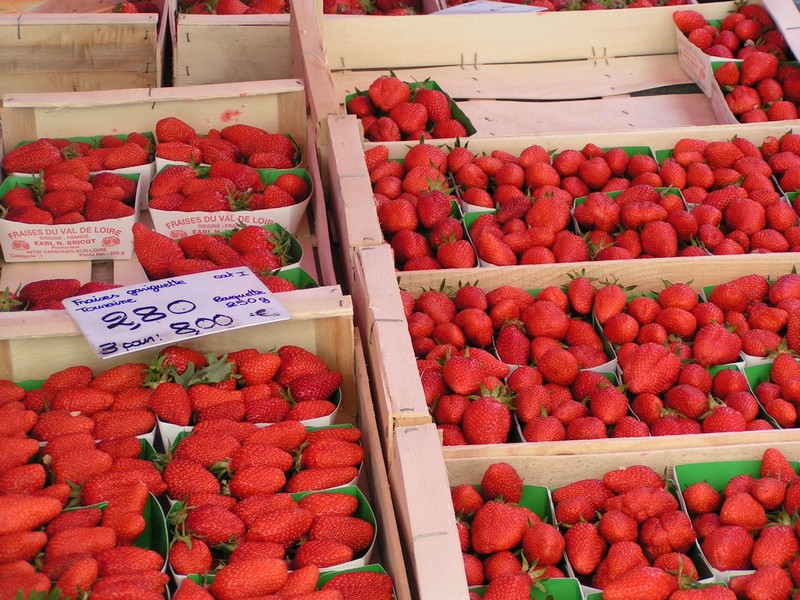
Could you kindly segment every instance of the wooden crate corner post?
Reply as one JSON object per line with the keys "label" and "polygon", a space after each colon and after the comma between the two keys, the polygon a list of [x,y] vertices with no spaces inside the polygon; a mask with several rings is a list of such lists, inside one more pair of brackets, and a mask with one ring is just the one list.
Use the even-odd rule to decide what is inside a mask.
{"label": "wooden crate corner post", "polygon": [[395,430],[394,458],[389,474],[400,530],[410,561],[408,566],[418,597],[423,599],[466,598],[468,594],[466,578],[450,493],[450,485],[441,455],[441,445],[434,424]]}
{"label": "wooden crate corner post", "polygon": [[342,252],[344,274],[350,277],[352,273],[352,250],[357,247],[379,245],[384,243],[374,204],[371,183],[364,159],[357,119],[353,116],[328,116],[326,123],[328,132],[327,161],[330,191],[330,203],[335,216]]}
{"label": "wooden crate corner post", "polygon": [[355,341],[356,371],[356,380],[358,403],[358,424],[362,432],[362,444],[365,450],[365,465],[368,475],[367,485],[371,504],[376,514],[379,532],[379,547],[382,564],[393,578],[397,600],[410,600],[411,596],[402,545],[400,539],[394,505],[390,491],[383,448],[385,443],[378,429],[370,389],[370,383],[363,348],[357,331]]}

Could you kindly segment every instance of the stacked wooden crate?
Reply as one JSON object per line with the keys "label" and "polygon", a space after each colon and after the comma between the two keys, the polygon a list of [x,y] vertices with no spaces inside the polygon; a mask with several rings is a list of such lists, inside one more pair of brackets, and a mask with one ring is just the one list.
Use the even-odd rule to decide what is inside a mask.
{"label": "stacked wooden crate", "polygon": [[[201,132],[241,123],[291,135],[303,153],[299,166],[308,170],[314,188],[310,206],[296,235],[304,249],[302,266],[320,287],[283,293],[280,298],[292,315],[291,321],[200,338],[191,346],[206,352],[221,353],[250,346],[265,351],[287,344],[298,345],[317,354],[332,368],[343,374],[341,407],[337,414],[338,423],[355,423],[361,430],[365,454],[363,488],[375,513],[378,533],[377,551],[373,557],[393,576],[396,598],[411,598],[382,451],[382,437],[377,430],[366,364],[358,330],[354,327],[352,299],[337,285],[325,206],[324,186],[314,149],[316,129],[307,116],[306,85],[285,75],[282,79],[156,89],[157,83],[124,82],[133,89],[109,91],[67,92],[71,86],[57,87],[63,92],[40,94],[12,85],[3,97],[3,148],[7,153],[22,142],[36,139],[126,133],[130,131],[153,131],[157,120],[175,115]],[[5,313],[0,321],[0,358],[2,377],[16,381],[46,378],[52,371],[83,363],[97,371],[111,367],[122,359],[100,360],[65,311],[50,311]],[[12,290],[33,280],[69,277],[129,285],[148,281],[136,257],[129,260],[106,260],[1,264],[2,285]],[[288,39],[279,50],[289,57]],[[144,211],[141,220],[149,222],[149,214]],[[142,353],[144,362],[151,355]],[[288,17],[284,28],[288,35]]]}
{"label": "stacked wooden crate", "polygon": [[[356,117],[345,114],[344,97],[392,70],[402,81],[434,80],[457,101],[478,132],[466,141],[475,156],[500,150],[516,155],[534,143],[552,151],[593,143],[603,148],[642,145],[657,149],[671,148],[679,139],[690,137],[712,141],[743,137],[759,145],[768,135],[780,136],[794,123],[723,125],[679,63],[672,14],[678,7],[640,10],[537,14],[399,17],[376,24],[368,18],[355,17],[345,22],[320,18],[322,44],[315,48],[317,63],[325,61],[328,70],[308,66],[310,94],[329,115],[319,114],[318,154],[330,177],[330,200],[335,208],[344,268],[371,363],[378,416],[385,439],[389,473],[416,593],[421,598],[466,598],[464,566],[449,490],[454,484],[478,484],[488,464],[504,460],[518,469],[527,483],[555,488],[585,477],[597,477],[612,468],[644,463],[661,471],[678,463],[734,459],[757,459],[768,445],[781,448],[792,458],[798,453],[792,430],[652,438],[444,447],[426,409],[399,291],[400,287],[416,297],[423,291],[477,281],[485,291],[509,284],[529,290],[568,284],[567,273],[585,270],[586,277],[612,277],[643,292],[663,289],[663,280],[687,282],[696,290],[751,273],[776,276],[793,270],[797,256],[788,254],[638,260],[408,272],[397,272],[391,250],[383,238],[372,198],[372,184],[360,151],[379,145],[367,141]],[[797,48],[798,12],[791,3],[765,2],[792,48]],[[710,3],[690,7],[714,19],[735,8],[731,3]],[[388,142],[390,159],[402,160],[414,142]],[[453,140],[432,140],[427,143],[452,146]]]}

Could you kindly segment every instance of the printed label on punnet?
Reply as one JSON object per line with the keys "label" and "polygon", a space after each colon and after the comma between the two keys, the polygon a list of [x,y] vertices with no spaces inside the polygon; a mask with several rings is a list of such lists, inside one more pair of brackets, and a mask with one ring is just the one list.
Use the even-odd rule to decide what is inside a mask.
{"label": "printed label on punnet", "polygon": [[154,281],[70,298],[63,301],[65,307],[99,357],[106,358],[234,329],[291,319],[291,315],[280,302],[249,269],[245,268],[224,269]]}

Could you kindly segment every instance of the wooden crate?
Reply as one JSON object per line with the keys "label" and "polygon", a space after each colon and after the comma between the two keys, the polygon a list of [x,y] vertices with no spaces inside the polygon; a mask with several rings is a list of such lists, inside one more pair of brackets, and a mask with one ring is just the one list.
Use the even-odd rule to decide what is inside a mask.
{"label": "wooden crate", "polygon": [[779,448],[792,460],[800,459],[800,442],[796,437],[783,441],[665,449],[652,446],[650,442],[640,440],[631,448],[598,454],[569,454],[541,456],[511,451],[498,455],[479,452],[469,457],[449,457],[445,448],[443,462],[437,432],[433,425],[398,430],[393,464],[390,473],[402,539],[409,547],[409,570],[421,600],[466,596],[447,595],[448,590],[466,590],[463,564],[449,491],[450,486],[479,483],[484,472],[491,464],[502,461],[511,464],[521,475],[525,484],[556,488],[584,478],[595,478],[612,469],[639,464],[648,465],[660,473],[674,465],[696,462],[760,459],[765,449],[771,447]]}
{"label": "wooden crate", "polygon": [[378,421],[387,444],[387,457],[390,461],[393,453],[394,433],[398,428],[430,423],[431,417],[425,403],[421,384],[417,372],[416,363],[397,285],[393,277],[393,260],[391,250],[387,245],[377,246],[367,246],[356,249],[353,254],[353,285],[351,289],[356,321],[361,333],[371,369],[374,399]]}
{"label": "wooden crate", "polygon": [[[711,125],[719,122],[708,99],[701,96],[679,63],[672,12],[690,7],[682,6],[633,11],[618,10],[496,15],[436,15],[421,17],[399,17],[379,30],[372,31],[366,19],[357,17],[346,23],[322,20],[325,52],[334,76],[336,97],[340,103],[357,88],[365,89],[375,78],[391,69],[404,81],[433,79],[458,102],[460,107],[482,136],[512,135],[520,132],[535,133]],[[790,0],[768,0],[765,4],[787,33],[800,24],[797,11]],[[735,8],[732,2],[718,2],[690,6],[710,18]],[[492,28],[486,28],[486,19],[492,19]]]}
{"label": "wooden crate", "polygon": [[352,251],[358,247],[380,245],[384,243],[374,206],[372,189],[363,155],[357,119],[353,116],[329,116],[326,122],[328,147],[318,147],[321,166],[327,164],[330,203],[334,209],[334,215],[342,248],[343,271],[352,287],[354,274]]}
{"label": "wooden crate", "polygon": [[317,128],[320,146],[327,146],[327,132],[322,122],[331,114],[337,114],[341,111],[335,94],[333,78],[323,46],[321,29],[316,6],[306,0],[290,0],[290,39],[292,76],[302,80],[306,83],[310,120]]}
{"label": "wooden crate", "polygon": [[[356,415],[355,392],[352,305],[350,296],[343,296],[338,286],[304,290],[285,294],[280,298],[292,315],[292,320],[288,321],[244,328],[194,339],[186,345],[204,352],[220,352],[252,346],[264,350],[288,344],[299,345],[320,356],[330,368],[343,374],[341,410],[346,414]],[[44,311],[48,314],[20,313],[17,319],[0,321],[0,378],[19,380],[43,378],[51,373],[75,364],[85,364],[94,369],[106,369],[121,363],[137,359],[146,362],[154,353],[154,349],[103,360],[97,357],[66,311]]]}
{"label": "wooden crate", "polygon": [[162,9],[160,25],[156,14],[76,13],[35,12],[18,14],[0,14],[0,94],[27,92],[53,92],[103,90],[138,87],[151,88],[161,87],[167,29],[168,0],[155,0]]}
{"label": "wooden crate", "polygon": [[420,600],[467,599],[468,591],[446,470],[436,429],[432,424],[399,429],[395,432],[394,459],[388,473],[401,537],[406,549],[407,566],[416,597]]}
{"label": "wooden crate", "polygon": [[411,600],[411,594],[395,512],[382,447],[382,437],[377,427],[370,389],[369,376],[360,337],[356,330],[355,341],[355,373],[356,393],[358,404],[357,424],[362,432],[362,445],[365,451],[364,466],[368,475],[366,485],[365,495],[369,498],[375,515],[379,532],[377,549],[379,556],[373,557],[373,561],[378,560],[393,577],[397,600]]}
{"label": "wooden crate", "polygon": [[[442,282],[447,286],[455,286],[460,282],[477,280],[482,289],[491,290],[506,284],[532,290],[550,285],[563,285],[569,282],[569,273],[584,270],[587,276],[600,278],[616,277],[622,285],[635,285],[638,292],[663,290],[663,280],[688,283],[698,291],[705,285],[716,285],[746,274],[757,273],[774,277],[790,272],[800,261],[800,256],[794,253],[777,253],[765,255],[757,255],[591,262],[562,265],[545,265],[433,271],[401,274],[398,280],[400,286],[416,296],[426,289],[438,289]],[[446,458],[464,458],[480,456],[501,456],[586,455],[610,452],[631,452],[642,446],[642,440],[634,438],[620,439],[448,447],[444,449]],[[775,443],[797,439],[797,429],[788,429],[725,434],[680,435],[649,438],[646,443],[649,449],[662,449],[722,446],[749,443]],[[416,366],[397,375],[399,382],[417,376]],[[387,366],[405,359],[394,353],[385,358]]]}
{"label": "wooden crate", "polygon": [[271,132],[291,134],[301,147],[305,147],[307,142],[305,91],[303,84],[296,80],[254,81],[234,85],[222,84],[182,88],[138,89],[73,93],[43,94],[8,94],[3,97],[3,145],[6,153],[22,141],[44,137],[62,137],[124,133],[132,131],[152,131],[159,119],[169,116],[178,116],[202,133],[236,123],[242,123],[261,127]]}

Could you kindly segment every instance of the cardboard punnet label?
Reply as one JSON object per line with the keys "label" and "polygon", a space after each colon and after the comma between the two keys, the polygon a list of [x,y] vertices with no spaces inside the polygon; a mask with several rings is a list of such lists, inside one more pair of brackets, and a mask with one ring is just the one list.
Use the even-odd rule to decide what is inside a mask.
{"label": "cardboard punnet label", "polygon": [[254,274],[247,268],[217,270],[180,277],[175,277],[66,299],[62,302],[99,358],[107,358],[228,330],[291,319],[291,314]]}

